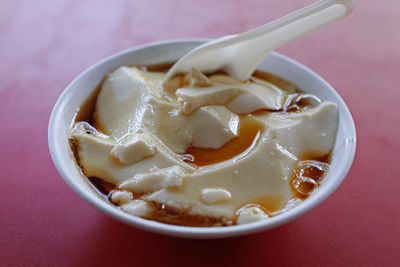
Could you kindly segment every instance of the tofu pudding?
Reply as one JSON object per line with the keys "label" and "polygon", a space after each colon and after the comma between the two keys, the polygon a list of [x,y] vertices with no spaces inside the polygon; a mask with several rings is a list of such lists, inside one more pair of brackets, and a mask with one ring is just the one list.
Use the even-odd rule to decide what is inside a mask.
{"label": "tofu pudding", "polygon": [[282,213],[300,203],[318,188],[329,168],[329,156],[334,145],[338,126],[338,110],[333,102],[322,102],[315,96],[303,93],[294,85],[270,74],[256,71],[247,81],[239,81],[223,73],[204,74],[193,68],[189,73],[177,75],[163,84],[167,68],[161,66],[123,66],[108,74],[95,93],[77,113],[69,134],[70,142],[76,161],[85,177],[111,202],[132,215],[171,224],[191,226],[226,226],[264,220]]}

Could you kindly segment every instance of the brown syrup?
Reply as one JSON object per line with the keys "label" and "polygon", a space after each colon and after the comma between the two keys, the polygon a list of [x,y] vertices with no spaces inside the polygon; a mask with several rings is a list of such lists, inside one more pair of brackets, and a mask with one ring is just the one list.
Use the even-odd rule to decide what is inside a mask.
{"label": "brown syrup", "polygon": [[221,148],[217,149],[206,148],[190,147],[187,150],[184,154],[179,155],[179,158],[185,162],[193,164],[197,166],[203,166],[217,163],[225,161],[230,159],[244,152],[250,148],[255,146],[257,142],[259,137],[263,130],[263,124],[258,121],[247,116],[241,116],[239,126],[239,135],[223,145]]}
{"label": "brown syrup", "polygon": [[[187,150],[185,154],[178,155],[183,161],[199,166],[203,166],[220,162],[230,159],[252,148],[256,143],[263,130],[263,125],[259,122],[249,116],[241,116],[240,121],[239,136],[228,142],[219,149],[206,149],[191,147]],[[161,204],[151,203],[154,208],[154,212],[147,219],[155,220],[164,223],[177,225],[201,227],[230,225],[232,222],[224,223],[221,219],[217,219],[212,217],[191,215],[184,211],[178,210]],[[92,125],[99,131],[104,133],[101,126],[96,119],[96,103],[104,79],[82,105],[75,117],[75,122],[85,121]],[[284,206],[283,200],[278,196],[266,196],[257,197],[243,205],[254,205],[258,206],[269,213],[279,210]],[[252,74],[258,78],[268,81],[285,90],[291,93],[298,93],[302,91],[293,84],[283,79],[268,73],[257,71]],[[97,177],[89,177],[88,180],[95,189],[107,199],[111,191],[118,187]],[[321,155],[317,153],[309,152],[302,155],[301,160],[314,160],[329,163],[331,154]],[[167,72],[174,62],[145,66],[140,66],[142,70]],[[290,180],[294,197],[304,200],[307,196],[298,193],[293,186],[293,181],[296,177],[295,170]],[[70,140],[70,145],[75,157],[76,162],[80,167],[79,157],[77,151],[77,145],[74,140]],[[317,170],[310,169],[307,175],[313,177],[316,181],[324,174]],[[273,111],[258,110],[251,115],[259,115]],[[285,112],[295,112],[300,109],[292,109]],[[301,109],[308,104],[299,103]],[[305,189],[311,192],[314,188]],[[141,196],[134,196],[135,199]],[[215,74],[224,72],[215,72]]]}
{"label": "brown syrup", "polygon": [[107,133],[97,119],[97,99],[101,90],[103,83],[107,76],[103,78],[103,79],[96,88],[88,97],[83,103],[77,112],[75,116],[74,122],[80,122],[82,121],[87,122],[95,128],[99,132],[107,134]]}
{"label": "brown syrup", "polygon": [[94,115],[98,96],[99,94],[104,81],[104,78],[103,80],[96,88],[88,97],[83,103],[76,114],[75,118],[75,122],[85,121],[92,125],[96,123],[94,119]]}
{"label": "brown syrup", "polygon": [[154,71],[165,72],[165,73],[173,66],[175,62],[164,62],[166,63],[162,63],[150,65],[141,65],[137,67],[140,67],[142,70],[147,71]]}
{"label": "brown syrup", "polygon": [[89,177],[88,179],[93,186],[95,187],[98,192],[106,196],[108,196],[110,192],[116,188],[117,187],[113,184],[105,181],[100,178],[96,177]]}
{"label": "brown syrup", "polygon": [[155,220],[160,222],[169,224],[185,226],[203,227],[207,227],[224,226],[220,219],[207,216],[191,215],[178,209],[166,206],[163,204],[156,203],[152,203],[154,208],[154,212],[147,219]]}
{"label": "brown syrup", "polygon": [[284,111],[289,113],[302,111],[306,109],[311,106],[311,103],[309,99],[304,98],[297,101],[295,103],[291,103],[287,108],[285,111],[284,109]]}
{"label": "brown syrup", "polygon": [[284,79],[269,73],[256,70],[252,75],[253,76],[271,83],[284,90],[290,93],[300,93],[301,91],[296,85]]}

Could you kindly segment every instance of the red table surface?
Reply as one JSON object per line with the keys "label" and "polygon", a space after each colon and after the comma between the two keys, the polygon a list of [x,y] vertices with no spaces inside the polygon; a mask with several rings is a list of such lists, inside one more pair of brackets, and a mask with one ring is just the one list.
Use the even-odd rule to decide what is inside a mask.
{"label": "red table surface", "polygon": [[67,186],[56,170],[49,155],[47,140],[47,129],[50,113],[58,97],[71,80],[91,65],[106,57],[124,49],[154,41],[191,37],[215,37],[245,31],[313,2],[309,0],[268,1],[262,0],[239,1],[217,0],[186,1],[182,0],[119,1],[15,0],[2,0],[0,4],[0,176],[0,266],[42,266],[159,265],[180,265],[184,266],[209,265],[250,266],[264,265],[281,266],[400,266],[400,216],[400,121],[399,109],[400,101],[400,0],[377,1],[371,0],[356,1],[356,7],[349,17],[292,42],[277,50],[315,70],[336,88],[348,105],[354,117],[358,140],[355,161],[345,181],[334,194],[318,207],[295,221],[269,231],[242,237],[222,240],[194,240],[174,238],[150,233],[127,226],[110,218],[81,199]]}

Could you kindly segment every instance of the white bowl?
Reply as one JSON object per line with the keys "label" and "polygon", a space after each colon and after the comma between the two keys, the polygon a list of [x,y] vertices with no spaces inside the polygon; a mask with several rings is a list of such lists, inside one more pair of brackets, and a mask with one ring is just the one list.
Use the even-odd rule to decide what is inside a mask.
{"label": "white bowl", "polygon": [[49,125],[48,136],[50,152],[56,168],[67,183],[77,194],[97,208],[116,219],[132,226],[154,232],[174,236],[196,238],[217,238],[237,236],[269,229],[290,221],[309,211],[331,195],[344,179],[350,168],[355,154],[356,140],[355,128],[350,112],[341,98],[330,85],[315,73],[301,64],[278,53],[271,53],[261,64],[258,69],[281,77],[295,84],[304,91],[314,94],[323,100],[335,102],[339,110],[339,125],[336,142],[333,151],[330,170],[323,183],[316,191],[302,203],[296,207],[282,214],[265,221],[225,227],[191,227],[171,225],[145,219],[127,214],[102,198],[82,176],[73,160],[73,155],[68,142],[68,130],[71,125],[75,112],[102,80],[105,75],[116,68],[123,65],[150,64],[162,63],[175,61],[193,48],[204,42],[204,40],[180,40],[155,43],[130,49],[110,57],[91,67],[78,77],[67,87],[59,98],[52,112]]}

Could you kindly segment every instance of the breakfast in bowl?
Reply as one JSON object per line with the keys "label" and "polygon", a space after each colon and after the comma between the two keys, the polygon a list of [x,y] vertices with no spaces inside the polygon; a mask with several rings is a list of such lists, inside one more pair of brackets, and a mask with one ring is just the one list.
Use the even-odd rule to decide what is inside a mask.
{"label": "breakfast in bowl", "polygon": [[255,72],[247,81],[239,81],[223,73],[205,75],[194,68],[188,74],[177,75],[161,87],[166,70],[164,65],[149,67],[121,67],[108,74],[98,89],[78,112],[70,133],[71,149],[75,150],[75,158],[85,176],[113,203],[128,213],[162,222],[191,226],[214,226],[239,224],[267,219],[295,206],[308,196],[319,184],[329,168],[329,156],[334,144],[338,125],[338,113],[335,102],[323,102],[314,95],[303,93],[294,85],[278,77],[262,72]]}
{"label": "breakfast in bowl", "polygon": [[[87,70],[72,82],[59,98],[53,110],[49,126],[49,144],[51,156],[60,174],[77,194],[112,217],[135,227],[169,235],[197,238],[212,238],[236,236],[272,228],[294,219],[315,207],[330,195],[342,182],[351,166],[355,151],[355,129],[351,115],[344,102],[331,86],[314,72],[297,62],[270,50],[276,43],[260,50],[254,61],[253,44],[259,47],[265,32],[256,29],[246,33],[207,42],[200,40],[167,41],[133,48],[106,59]],[[329,10],[337,19],[346,15],[351,9],[350,0],[323,0],[313,6],[280,21],[263,28],[269,34],[283,25],[285,42],[290,41],[290,31],[293,38],[308,31],[298,32],[287,26],[299,21],[311,29],[317,28],[304,17],[315,21],[325,21],[318,26],[334,21],[321,10]],[[312,16],[312,9],[320,16]]]}

